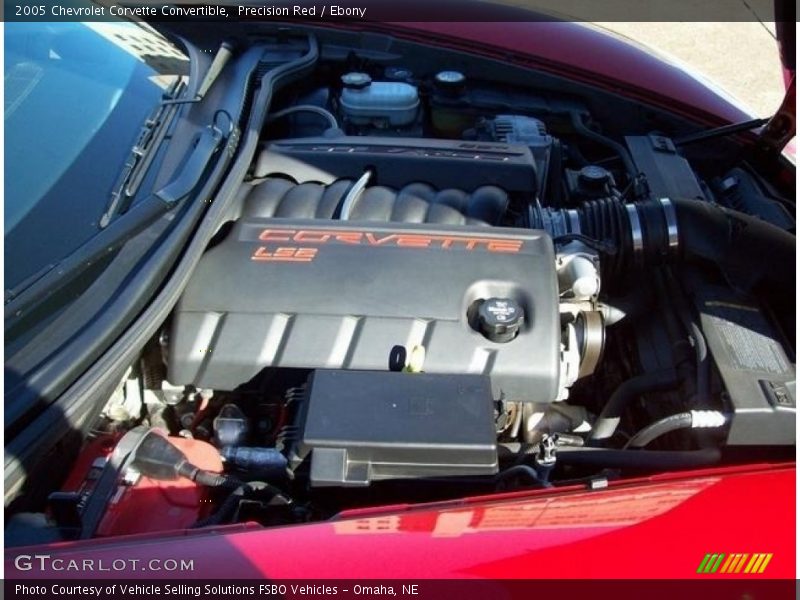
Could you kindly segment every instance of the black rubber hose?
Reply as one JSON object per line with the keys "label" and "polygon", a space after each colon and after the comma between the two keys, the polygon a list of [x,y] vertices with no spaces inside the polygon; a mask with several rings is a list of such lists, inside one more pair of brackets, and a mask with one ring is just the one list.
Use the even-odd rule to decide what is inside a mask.
{"label": "black rubber hose", "polygon": [[598,143],[606,146],[619,155],[632,182],[636,183],[638,172],[628,151],[623,145],[603,135],[588,128],[583,121],[581,113],[575,111],[570,112],[572,126],[579,134]]}
{"label": "black rubber hose", "polygon": [[698,405],[701,408],[707,408],[711,395],[711,364],[706,341],[701,329],[693,318],[687,324],[691,336],[694,341],[697,361],[697,379],[696,381]]}
{"label": "black rubber hose", "polygon": [[661,419],[645,427],[635,434],[626,444],[624,448],[642,448],[646,446],[655,439],[667,433],[678,430],[691,428],[693,423],[693,418],[691,412],[684,412],[675,414]]}
{"label": "black rubber hose", "polygon": [[695,200],[672,200],[676,210],[681,252],[686,259],[712,263],[718,265],[724,273],[741,284],[751,286],[763,280],[785,285],[794,290],[796,274],[796,237],[789,232],[755,217],[706,202]]}
{"label": "black rubber hose", "polygon": [[[616,254],[603,257],[603,280],[613,285],[635,265],[653,266],[682,260],[691,263],[716,265],[736,287],[748,289],[761,282],[777,284],[793,292],[795,287],[796,239],[793,234],[753,216],[719,206],[703,200],[669,199],[648,200],[626,205],[617,197],[587,201],[578,209],[581,233],[597,240],[614,243],[617,248]],[[634,245],[634,231],[642,244],[638,257]],[[632,224],[629,211],[634,207],[638,224]],[[552,232],[555,238],[562,233]],[[533,222],[546,222],[540,218]]]}
{"label": "black rubber hose", "polygon": [[231,493],[219,507],[216,511],[204,519],[201,519],[194,523],[193,528],[206,527],[206,526],[219,525],[231,518],[240,501],[245,496],[245,486],[240,486],[231,492]]}
{"label": "black rubber hose", "polygon": [[212,487],[219,487],[236,488],[240,486],[241,482],[237,479],[224,474],[216,473],[202,470],[198,470],[192,480],[201,485]]}
{"label": "black rubber hose", "polygon": [[197,467],[187,461],[183,461],[177,468],[177,474],[182,477],[189,479],[201,485],[209,487],[221,487],[236,488],[243,484],[237,479],[227,475],[204,470]]}
{"label": "black rubber hose", "polygon": [[711,362],[705,337],[702,331],[683,300],[683,296],[681,290],[676,290],[673,296],[678,315],[692,340],[696,358],[696,397],[695,408],[708,408],[711,396]]}
{"label": "black rubber hose", "polygon": [[618,450],[614,449],[570,448],[560,450],[558,454],[558,463],[562,464],[608,468],[632,468],[665,470],[708,466],[718,463],[721,457],[721,452],[715,448],[687,451]]}
{"label": "black rubber hose", "polygon": [[629,405],[643,394],[649,392],[670,390],[676,387],[678,383],[678,378],[675,369],[664,369],[662,370],[649,372],[630,379],[624,382],[615,390],[597,418],[592,429],[589,439],[594,441],[609,439],[615,432],[622,416]]}
{"label": "black rubber hose", "polygon": [[685,301],[683,292],[669,272],[660,272],[655,274],[655,282],[659,290],[661,297],[665,299],[665,308],[674,311],[691,342],[695,357],[695,397],[692,408],[709,408],[711,393],[711,362],[705,337]]}
{"label": "black rubber hose", "polygon": [[196,528],[222,524],[230,520],[239,504],[242,499],[249,495],[264,493],[270,494],[272,498],[280,500],[283,504],[288,505],[292,503],[291,499],[286,496],[282,491],[267,483],[254,481],[238,485],[223,502],[215,512],[204,519],[199,520],[191,527]]}

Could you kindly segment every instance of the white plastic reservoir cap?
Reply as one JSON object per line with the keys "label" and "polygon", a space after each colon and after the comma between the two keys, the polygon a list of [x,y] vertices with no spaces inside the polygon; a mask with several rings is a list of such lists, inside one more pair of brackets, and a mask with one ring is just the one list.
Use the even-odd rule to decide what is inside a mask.
{"label": "white plastic reservoir cap", "polygon": [[[409,125],[415,121],[419,104],[418,91],[416,87],[404,82],[372,82],[360,87],[361,79],[354,76],[365,74],[349,73],[341,78],[345,86],[342,90],[340,101],[341,108],[350,121],[358,125],[377,124],[387,124],[393,127]],[[356,83],[348,85],[347,80]]]}

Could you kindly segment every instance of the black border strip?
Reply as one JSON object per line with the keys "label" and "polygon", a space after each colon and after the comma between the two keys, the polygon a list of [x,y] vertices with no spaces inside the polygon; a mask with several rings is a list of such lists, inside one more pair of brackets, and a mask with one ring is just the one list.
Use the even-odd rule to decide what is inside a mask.
{"label": "black border strip", "polygon": [[[328,21],[454,22],[569,21],[596,22],[796,22],[796,5],[794,0],[431,0],[224,0],[218,2],[199,2],[195,0],[62,0],[44,2],[40,0],[4,0],[3,20],[8,22],[31,21],[114,21],[123,9],[130,9],[126,16],[161,22],[173,20],[275,22],[291,19],[305,20],[318,24]],[[88,13],[76,13],[75,9],[91,9]]]}

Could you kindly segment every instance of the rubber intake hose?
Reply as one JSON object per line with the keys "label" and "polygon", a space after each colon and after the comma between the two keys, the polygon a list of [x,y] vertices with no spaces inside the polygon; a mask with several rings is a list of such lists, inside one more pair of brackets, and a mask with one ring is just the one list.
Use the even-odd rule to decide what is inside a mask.
{"label": "rubber intake hose", "polygon": [[627,274],[632,266],[652,266],[679,261],[714,264],[742,287],[751,287],[763,280],[794,289],[796,236],[776,226],[749,215],[699,200],[674,200],[666,198],[625,204],[618,198],[606,198],[586,202],[574,211],[538,209],[533,221],[548,231],[554,239],[578,235],[590,238],[596,242],[614,245],[617,251],[604,255],[601,260],[604,282],[614,283]]}
{"label": "rubber intake hose", "polygon": [[658,391],[664,391],[674,389],[678,383],[678,378],[675,369],[664,369],[643,374],[628,380],[617,387],[595,421],[589,439],[593,441],[604,440],[613,436],[625,411],[631,403],[646,393]]}
{"label": "rubber intake hose", "polygon": [[751,285],[764,281],[795,287],[796,239],[794,235],[776,226],[749,215],[698,200],[674,200],[680,238],[681,254],[688,260],[708,262],[718,265],[725,273]]}

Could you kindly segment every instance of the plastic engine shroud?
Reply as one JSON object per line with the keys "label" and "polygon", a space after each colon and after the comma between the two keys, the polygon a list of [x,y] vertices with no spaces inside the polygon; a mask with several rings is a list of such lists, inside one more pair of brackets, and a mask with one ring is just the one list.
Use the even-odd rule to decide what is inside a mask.
{"label": "plastic engine shroud", "polygon": [[[174,313],[169,350],[169,381],[176,384],[231,391],[266,367],[388,370],[401,355],[420,345],[425,347],[424,372],[484,374],[490,376],[494,398],[547,403],[556,399],[558,390],[560,335],[557,283],[552,239],[543,231],[521,229],[321,220],[242,218],[221,243],[208,250],[197,267]],[[515,338],[506,342],[492,342],[481,334],[470,317],[482,299],[511,297],[524,311],[523,325]]]}

